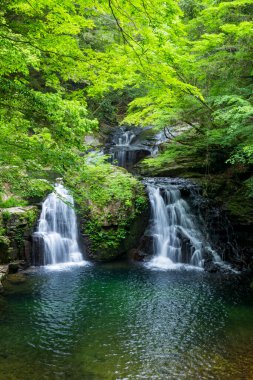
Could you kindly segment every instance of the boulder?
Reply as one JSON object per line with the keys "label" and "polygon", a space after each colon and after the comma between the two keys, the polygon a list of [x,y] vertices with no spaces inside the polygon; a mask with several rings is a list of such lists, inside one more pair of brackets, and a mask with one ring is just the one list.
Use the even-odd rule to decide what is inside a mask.
{"label": "boulder", "polygon": [[0,246],[0,262],[7,263],[11,261],[22,260],[29,263],[31,262],[32,244],[32,233],[34,229],[38,219],[39,215],[39,210],[37,206],[27,206],[25,207],[13,207],[0,210],[0,223],[1,227]]}
{"label": "boulder", "polygon": [[13,262],[9,263],[8,268],[8,273],[10,274],[14,274],[20,271],[20,270],[24,270],[28,268],[29,266],[28,262],[24,260],[20,260]]}
{"label": "boulder", "polygon": [[[117,216],[120,212],[120,205],[116,202],[114,205],[114,219],[109,219],[105,217],[103,225],[99,226],[92,222],[91,218],[83,220],[81,223],[83,242],[86,249],[86,253],[89,258],[95,261],[102,261],[102,262],[114,260],[133,249],[137,245],[145,230],[149,219],[149,212],[148,208],[137,214],[132,210],[122,216],[124,219],[124,223],[121,223],[121,220],[117,220]],[[87,225],[92,226],[92,229],[89,229],[87,234]]]}
{"label": "boulder", "polygon": [[146,261],[152,256],[154,252],[153,250],[154,240],[153,236],[147,235],[144,234],[141,238],[137,247],[129,251],[129,257],[131,260],[138,261]]}
{"label": "boulder", "polygon": [[0,293],[3,293],[4,292],[4,288],[2,282],[8,273],[8,266],[6,265],[0,265]]}
{"label": "boulder", "polygon": [[140,238],[144,232],[149,218],[149,206],[148,197],[143,183],[129,173],[124,169],[110,164],[102,160],[102,162],[92,162],[84,163],[79,169],[78,174],[70,172],[66,177],[66,182],[69,188],[72,190],[79,219],[80,232],[82,237],[82,242],[85,248],[86,254],[90,259],[97,261],[111,261],[126,253],[137,245]]}

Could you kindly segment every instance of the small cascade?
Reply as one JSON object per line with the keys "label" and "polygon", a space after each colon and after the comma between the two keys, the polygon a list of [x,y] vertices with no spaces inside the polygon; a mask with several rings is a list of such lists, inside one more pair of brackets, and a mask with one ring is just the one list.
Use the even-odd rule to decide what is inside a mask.
{"label": "small cascade", "polygon": [[118,134],[115,135],[114,140],[114,146],[111,150],[112,156],[112,161],[114,162],[116,161],[118,166],[125,167],[125,168],[135,163],[136,159],[136,153],[135,149],[131,144],[136,136],[132,131],[128,130],[120,129]]}
{"label": "small cascade", "polygon": [[127,130],[129,131],[124,131],[121,135],[117,136],[117,138],[116,145],[121,146],[125,146],[129,147],[132,141],[136,136],[131,130]]}
{"label": "small cascade", "polygon": [[42,210],[37,231],[33,234],[35,257],[40,251],[39,258],[35,259],[35,264],[43,265],[65,263],[74,263],[81,262],[83,259],[77,240],[78,236],[76,218],[75,212],[73,208],[74,204],[73,198],[62,184],[56,184],[55,191],[48,195],[42,206]]}
{"label": "small cascade", "polygon": [[111,155],[111,162],[116,164],[129,170],[131,170],[135,164],[145,157],[151,154],[150,149],[139,141],[140,129],[127,129],[124,127],[120,127],[111,138],[111,145],[108,153]]}
{"label": "small cascade", "polygon": [[216,261],[220,260],[218,255],[213,252],[209,244],[205,240],[204,236],[201,231],[195,216],[191,212],[191,210],[187,202],[182,198],[181,193],[177,185],[169,183],[166,185],[152,182],[147,184],[148,191],[151,205],[151,210],[152,214],[148,233],[152,238],[153,244],[154,258],[149,262],[149,266],[165,269],[173,268],[179,264],[188,264],[197,267],[203,267],[204,263],[204,253],[208,251],[212,253]]}

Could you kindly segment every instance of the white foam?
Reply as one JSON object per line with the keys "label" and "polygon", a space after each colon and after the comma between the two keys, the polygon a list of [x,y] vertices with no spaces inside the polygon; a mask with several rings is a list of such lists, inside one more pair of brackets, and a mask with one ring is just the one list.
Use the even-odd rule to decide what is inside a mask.
{"label": "white foam", "polygon": [[181,263],[173,263],[169,258],[165,257],[157,256],[147,263],[145,265],[148,269],[155,270],[160,270],[164,271],[171,270],[192,270],[203,271],[203,268],[187,264]]}
{"label": "white foam", "polygon": [[64,271],[69,270],[74,267],[79,267],[90,266],[91,264],[90,262],[83,260],[82,261],[76,262],[67,262],[55,264],[50,264],[43,266],[44,269],[50,271]]}

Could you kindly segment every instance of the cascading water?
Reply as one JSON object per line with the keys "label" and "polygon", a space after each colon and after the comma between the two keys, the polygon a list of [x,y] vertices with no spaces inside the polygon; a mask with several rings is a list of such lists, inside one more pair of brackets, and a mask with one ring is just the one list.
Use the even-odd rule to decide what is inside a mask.
{"label": "cascading water", "polygon": [[198,267],[203,267],[204,257],[204,252],[208,250],[214,257],[217,262],[219,258],[213,251],[201,232],[195,217],[191,212],[190,208],[186,201],[182,198],[181,193],[177,186],[170,183],[166,186],[151,182],[147,185],[151,206],[152,215],[148,234],[152,237],[153,243],[154,258],[147,265],[164,269],[172,268],[180,264],[189,264]]}
{"label": "cascading water", "polygon": [[39,263],[45,265],[49,264],[70,263],[82,262],[83,258],[80,251],[77,239],[78,238],[76,218],[75,212],[73,208],[74,202],[72,197],[62,184],[56,184],[54,193],[53,192],[47,197],[42,206],[42,210],[39,222],[38,229],[34,234],[34,241],[38,241],[42,251],[42,258]]}
{"label": "cascading water", "polygon": [[129,130],[124,131],[124,129],[120,130],[120,134],[117,134],[114,139],[115,144],[112,150],[112,162],[116,161],[118,166],[125,167],[135,162],[136,153],[134,148],[130,145],[136,136],[132,131],[127,131]]}
{"label": "cascading water", "polygon": [[140,136],[140,131],[138,128],[132,129],[127,129],[124,127],[120,127],[122,128],[117,129],[114,135],[112,135],[110,143],[110,147],[108,152],[111,156],[111,162],[117,165],[125,168],[131,171],[134,165],[142,159],[147,156],[151,154],[150,150],[147,146],[143,145],[139,138]]}
{"label": "cascading water", "polygon": [[126,131],[119,135],[118,138],[117,145],[120,146],[128,146],[130,145],[132,141],[136,136],[132,131]]}

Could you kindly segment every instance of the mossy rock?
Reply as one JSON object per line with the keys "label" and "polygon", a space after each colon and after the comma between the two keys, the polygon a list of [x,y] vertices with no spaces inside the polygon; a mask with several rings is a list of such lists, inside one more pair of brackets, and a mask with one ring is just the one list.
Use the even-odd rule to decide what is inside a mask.
{"label": "mossy rock", "polygon": [[94,163],[90,163],[80,168],[75,177],[72,172],[66,180],[73,193],[80,221],[81,232],[86,247],[87,255],[92,259],[98,261],[108,261],[113,260],[134,246],[144,230],[146,226],[146,215],[149,208],[148,198],[143,184],[124,169],[109,164],[104,162]]}
{"label": "mossy rock", "polygon": [[205,172],[205,167],[201,158],[194,158],[196,159],[183,157],[175,159],[170,159],[167,161],[163,161],[160,165],[152,164],[153,160],[148,158],[136,166],[137,171],[142,175],[150,177],[184,177],[190,178],[195,177],[201,177]]}
{"label": "mossy rock", "polygon": [[31,236],[38,219],[39,215],[39,209],[35,206],[27,206],[23,207],[13,207],[6,209],[0,209],[0,225],[1,229],[0,246],[0,263],[6,263],[15,260],[24,260],[29,262],[31,258]]}
{"label": "mossy rock", "polygon": [[6,281],[11,282],[9,283],[17,285],[25,282],[26,282],[27,278],[26,277],[23,273],[18,273],[14,274],[9,274],[7,277]]}
{"label": "mossy rock", "polygon": [[140,239],[146,229],[149,218],[149,210],[148,207],[137,215],[133,213],[132,216],[126,214],[123,224],[107,226],[101,226],[87,231],[86,227],[87,223],[82,224],[84,233],[83,235],[85,243],[87,256],[94,261],[100,261],[102,262],[115,260],[132,249],[137,246]]}

